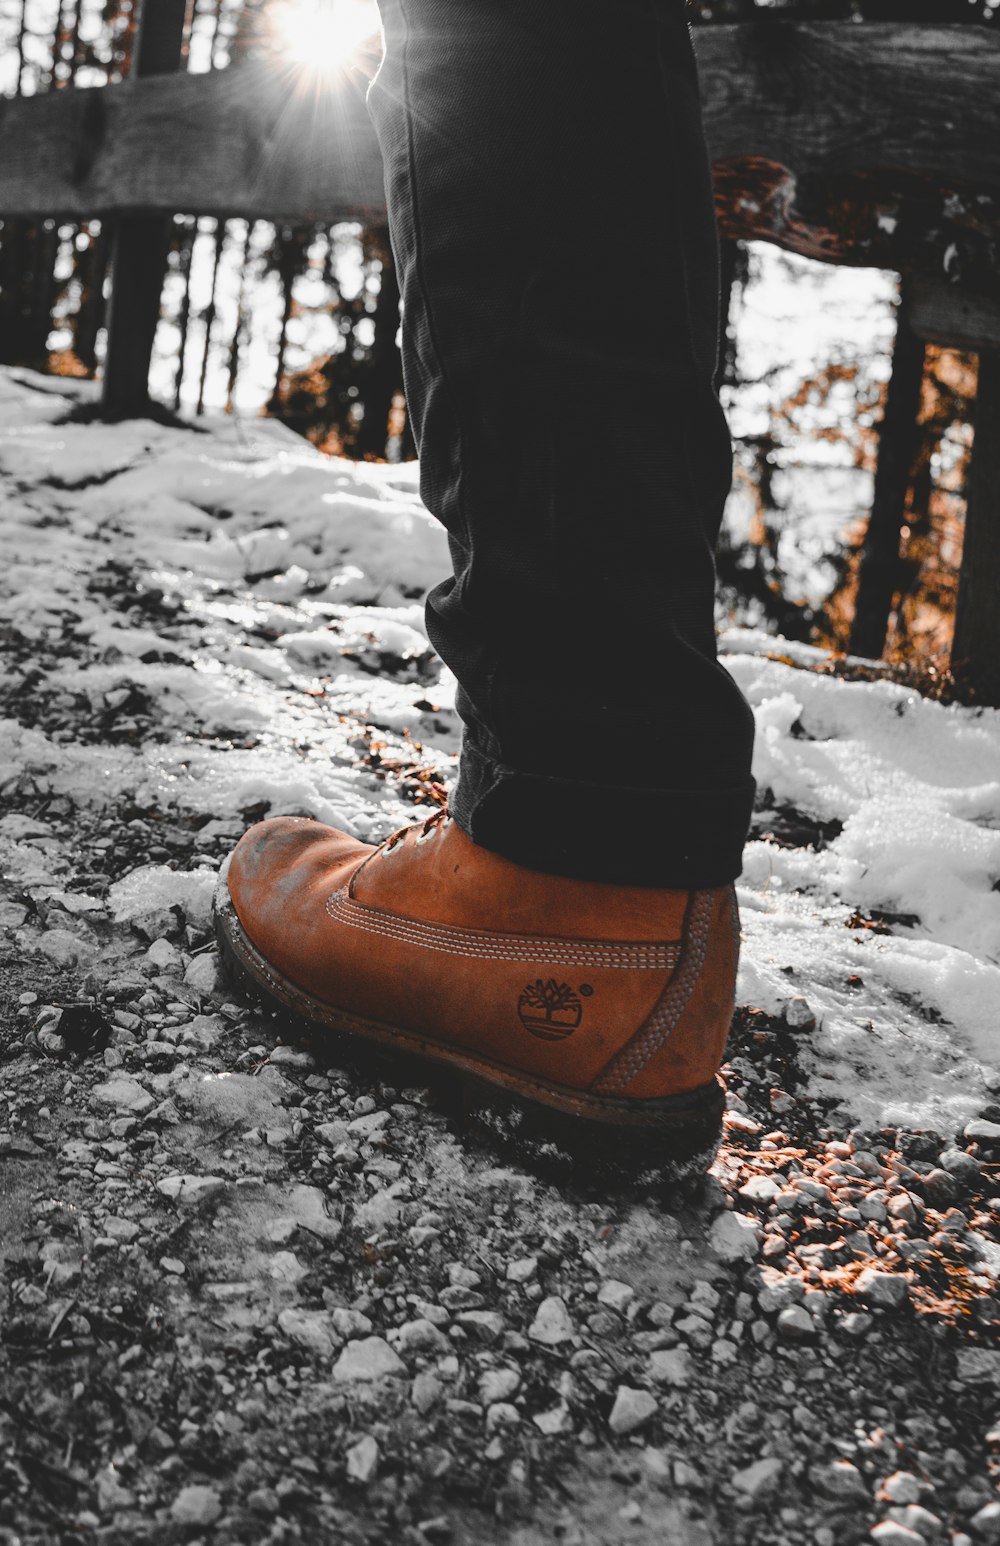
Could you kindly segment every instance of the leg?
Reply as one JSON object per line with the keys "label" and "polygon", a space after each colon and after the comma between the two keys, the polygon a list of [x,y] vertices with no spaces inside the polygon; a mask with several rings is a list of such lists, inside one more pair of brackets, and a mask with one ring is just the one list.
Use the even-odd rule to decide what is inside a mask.
{"label": "leg", "polygon": [[[370,98],[385,157],[392,237],[404,296],[405,380],[421,454],[422,495],[448,529],[455,571],[428,599],[430,637],[459,678],[466,736],[452,818],[439,811],[375,848],[313,822],[281,817],[250,830],[237,846],[216,903],[220,939],[229,959],[266,995],[324,1027],[423,1058],[541,1114],[542,1148],[564,1143],[653,1166],[712,1148],[722,1115],[718,1071],[732,1012],[739,934],[733,886],[751,798],[749,710],[714,656],[712,550],[729,481],[729,438],[711,387],[717,332],[715,233],[692,55],[678,0],[385,0],[386,56]],[[627,224],[625,302],[613,328],[603,315],[615,253],[610,221]]]}
{"label": "leg", "polygon": [[[712,385],[718,330],[717,238],[692,49],[679,0],[383,0],[386,56],[368,98],[384,154],[392,237],[404,300],[404,373],[420,455],[423,498],[449,531],[455,573],[429,595],[427,615],[431,641],[457,675],[466,737],[452,815],[473,841],[515,861],[550,873],[663,887],[716,886],[736,876],[751,806],[752,716],[715,652],[713,550],[730,481],[729,435]],[[613,808],[624,795],[624,823]]]}

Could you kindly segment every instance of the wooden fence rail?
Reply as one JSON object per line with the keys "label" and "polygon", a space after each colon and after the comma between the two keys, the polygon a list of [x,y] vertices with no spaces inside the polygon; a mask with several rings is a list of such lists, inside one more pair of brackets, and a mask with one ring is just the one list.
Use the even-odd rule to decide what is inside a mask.
{"label": "wooden fence rail", "polygon": [[[809,23],[765,19],[698,28],[696,42],[722,231],[728,237],[763,238],[816,258],[897,269],[908,277],[906,325],[917,338],[972,348],[982,355],[984,391],[979,401],[954,657],[981,701],[1000,705],[1000,486],[988,446],[1000,444],[1000,397],[995,386],[1000,327],[1000,35],[979,27],[836,22]],[[359,89],[349,83],[325,95],[296,88],[295,79],[258,61],[203,75],[160,75],[0,102],[0,216],[86,218],[184,213],[296,221],[385,220],[380,152]],[[898,468],[883,482],[872,549],[880,566],[898,556],[904,478]],[[863,636],[872,650],[884,638],[892,587],[873,582]],[[913,347],[900,337],[901,358],[911,376]],[[892,416],[883,427],[883,453],[892,454]]]}

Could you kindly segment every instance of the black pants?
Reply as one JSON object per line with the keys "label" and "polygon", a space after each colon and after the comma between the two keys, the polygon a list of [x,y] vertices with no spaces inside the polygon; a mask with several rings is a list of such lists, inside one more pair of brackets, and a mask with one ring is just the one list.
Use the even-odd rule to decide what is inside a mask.
{"label": "black pants", "polygon": [[710,887],[737,876],[752,802],[750,709],[715,657],[713,549],[731,476],[731,442],[712,384],[718,341],[717,237],[693,54],[681,0],[381,0],[387,52],[368,98],[384,156],[391,236],[403,297],[403,358],[406,393],[421,460],[421,496],[448,530],[454,573],[431,592],[426,608],[430,641],[457,676],[465,735],[452,816],[476,843],[535,869],[576,877],[664,887]]}

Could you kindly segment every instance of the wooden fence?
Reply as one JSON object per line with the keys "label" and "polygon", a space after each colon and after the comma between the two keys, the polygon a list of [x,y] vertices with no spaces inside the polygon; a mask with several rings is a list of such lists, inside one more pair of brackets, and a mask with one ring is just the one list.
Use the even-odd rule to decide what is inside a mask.
{"label": "wooden fence", "polygon": [[[852,647],[873,656],[881,653],[896,580],[917,383],[926,341],[965,347],[981,358],[952,667],[980,702],[1000,705],[1000,142],[1000,37],[985,28],[841,22],[802,23],[770,18],[698,29],[697,46],[721,227],[728,238],[761,238],[826,261],[887,267],[902,273],[904,289],[870,525],[865,545]],[[157,0],[142,27],[138,72],[121,82],[0,102],[0,215],[116,218],[118,252],[104,397],[110,414],[142,410],[163,261],[162,222],[177,210],[291,221],[385,220],[378,146],[359,92],[298,96],[286,77],[257,61],[202,75],[174,74],[182,0]],[[129,245],[130,228],[145,237]]]}

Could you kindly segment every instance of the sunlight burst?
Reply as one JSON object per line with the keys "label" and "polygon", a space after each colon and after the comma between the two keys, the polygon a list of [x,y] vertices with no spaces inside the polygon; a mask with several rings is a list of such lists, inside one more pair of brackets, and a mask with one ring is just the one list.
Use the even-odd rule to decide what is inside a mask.
{"label": "sunlight burst", "polygon": [[315,75],[328,76],[350,68],[356,57],[379,31],[378,12],[371,0],[287,0],[282,4],[275,6],[273,15],[276,39],[280,50],[291,63]]}

